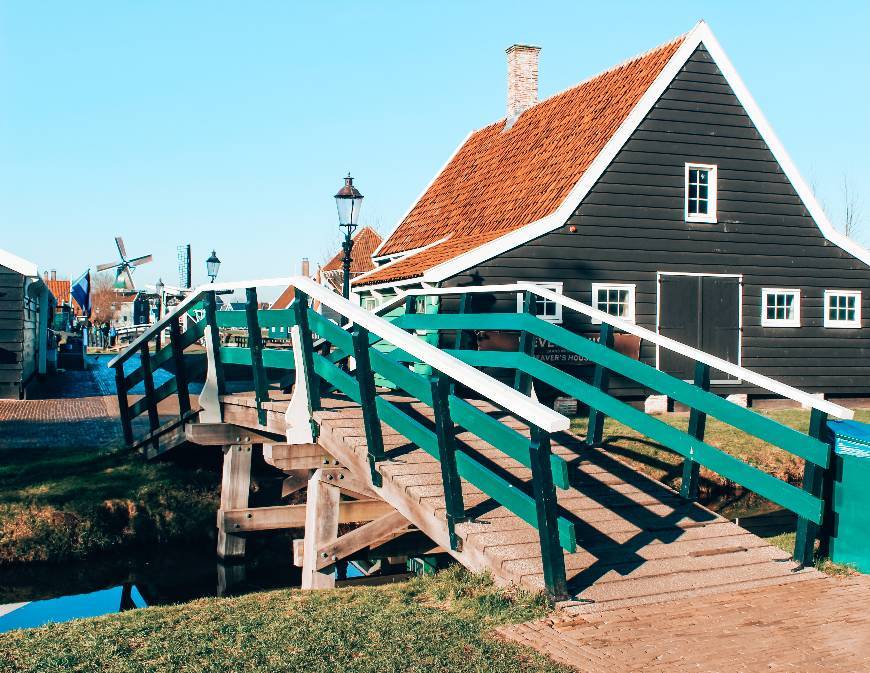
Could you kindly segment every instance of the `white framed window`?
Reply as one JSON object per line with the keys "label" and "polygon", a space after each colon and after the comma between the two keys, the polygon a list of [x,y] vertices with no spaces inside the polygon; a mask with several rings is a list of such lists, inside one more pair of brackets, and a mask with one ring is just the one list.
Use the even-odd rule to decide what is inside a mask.
{"label": "white framed window", "polygon": [[848,290],[824,290],[824,326],[835,328],[861,328],[861,292]]}
{"label": "white framed window", "polygon": [[[592,306],[596,309],[631,322],[635,322],[635,284],[592,283]],[[592,324],[601,324],[601,320],[593,318]]]}
{"label": "white framed window", "polygon": [[685,221],[692,222],[717,223],[717,166],[704,164],[685,163]]}
{"label": "white framed window", "polygon": [[800,289],[762,288],[762,308],[761,323],[763,327],[800,327]]}
{"label": "white framed window", "polygon": [[362,308],[368,311],[373,311],[377,308],[378,304],[378,299],[375,297],[370,295],[362,298]]}
{"label": "white framed window", "polygon": [[[540,296],[533,294],[533,311],[536,316],[548,321],[556,323],[562,323],[562,305],[556,302]],[[561,295],[563,292],[563,283],[559,282],[543,282],[539,283],[525,282],[519,282],[518,285],[527,285],[533,287],[537,287],[549,290]],[[523,308],[523,293],[517,294],[517,312],[522,312]]]}

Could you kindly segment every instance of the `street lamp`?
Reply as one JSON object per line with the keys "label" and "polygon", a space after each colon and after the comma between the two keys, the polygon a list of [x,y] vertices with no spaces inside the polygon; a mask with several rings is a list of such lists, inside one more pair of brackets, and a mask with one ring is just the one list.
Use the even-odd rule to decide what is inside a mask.
{"label": "street lamp", "polygon": [[221,262],[217,256],[214,250],[213,250],[210,257],[206,260],[207,270],[207,274],[210,278],[213,284],[218,274],[218,272]]}
{"label": "street lamp", "polygon": [[343,296],[349,299],[350,289],[350,269],[352,260],[351,253],[353,245],[352,235],[358,224],[359,211],[364,197],[353,185],[353,179],[348,172],[345,183],[335,196],[340,228],[344,230],[344,240],[342,244],[343,254]]}

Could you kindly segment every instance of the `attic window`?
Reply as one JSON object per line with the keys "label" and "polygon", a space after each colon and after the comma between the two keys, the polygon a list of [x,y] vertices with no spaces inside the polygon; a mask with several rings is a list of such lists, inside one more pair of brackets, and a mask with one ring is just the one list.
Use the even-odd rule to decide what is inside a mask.
{"label": "attic window", "polygon": [[690,222],[716,223],[717,193],[717,169],[716,165],[694,164],[686,163],[685,168],[685,221]]}

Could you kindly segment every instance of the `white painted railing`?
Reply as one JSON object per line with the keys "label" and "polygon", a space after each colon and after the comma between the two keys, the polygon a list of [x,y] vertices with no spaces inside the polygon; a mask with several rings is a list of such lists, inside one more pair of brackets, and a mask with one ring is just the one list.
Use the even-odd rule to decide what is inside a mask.
{"label": "white painted railing", "polygon": [[112,367],[126,357],[125,353],[135,349],[199,301],[206,292],[232,291],[255,287],[285,287],[292,286],[356,324],[410,354],[421,361],[473,390],[478,394],[528,422],[550,433],[567,430],[571,424],[568,418],[489,376],[375,314],[366,310],[328,289],[303,276],[295,276],[224,283],[211,283],[200,286],[168,314],[154,324],[127,347],[126,351],[112,359],[108,366]]}
{"label": "white painted railing", "polygon": [[472,293],[516,293],[528,291],[545,299],[599,321],[608,323],[620,330],[709,366],[762,389],[799,403],[803,406],[816,409],[838,418],[849,419],[854,418],[854,411],[735,364],[679,342],[636,324],[609,314],[550,290],[530,284],[503,284],[505,285],[473,286],[450,288],[426,288],[402,291],[397,297],[378,309],[378,312],[388,310],[405,299],[407,295],[458,295]]}

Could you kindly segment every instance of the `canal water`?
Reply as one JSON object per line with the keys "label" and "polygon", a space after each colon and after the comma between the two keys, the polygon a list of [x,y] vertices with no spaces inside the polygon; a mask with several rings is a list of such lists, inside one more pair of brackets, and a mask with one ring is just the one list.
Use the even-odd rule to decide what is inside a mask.
{"label": "canal water", "polygon": [[[217,561],[213,542],[192,548],[160,548],[150,553],[128,552],[63,565],[37,564],[0,568],[0,632],[113,613],[135,608],[183,603],[205,597],[237,595],[259,591],[298,587],[301,579],[300,569],[292,565],[289,538],[281,534],[266,534],[249,538],[245,562],[225,566]],[[347,578],[362,576],[359,569],[349,564]]]}

